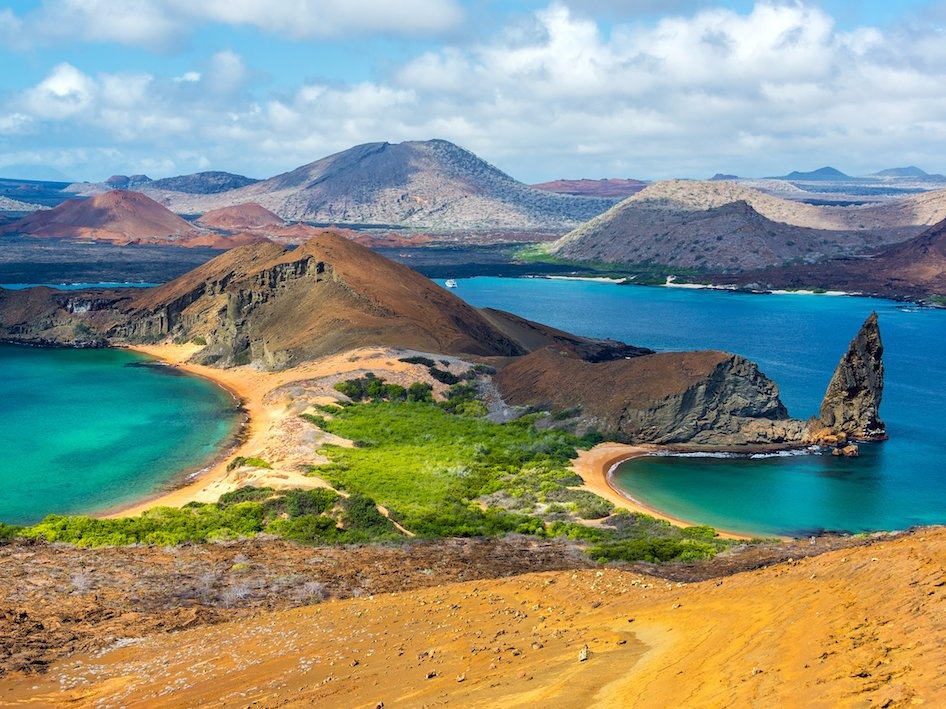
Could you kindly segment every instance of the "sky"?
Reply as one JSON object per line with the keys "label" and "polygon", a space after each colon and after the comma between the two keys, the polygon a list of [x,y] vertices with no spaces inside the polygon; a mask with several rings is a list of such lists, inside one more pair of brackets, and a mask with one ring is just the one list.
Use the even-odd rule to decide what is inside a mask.
{"label": "sky", "polygon": [[218,169],[259,178],[273,176],[358,144],[441,138],[461,145],[517,179],[530,183],[562,178],[707,178],[719,172],[757,178],[830,165],[855,176],[909,164],[946,174],[946,0],[764,0],[554,0],[550,2],[475,0],[27,0],[0,5],[0,177],[60,176],[97,182],[115,174],[145,174],[154,178]]}

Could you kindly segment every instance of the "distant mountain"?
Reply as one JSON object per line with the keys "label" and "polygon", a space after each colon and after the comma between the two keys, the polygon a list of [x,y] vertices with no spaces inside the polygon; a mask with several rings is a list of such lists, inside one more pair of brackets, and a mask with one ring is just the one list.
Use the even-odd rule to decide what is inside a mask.
{"label": "distant mountain", "polygon": [[648,183],[642,180],[614,178],[606,178],[604,179],[581,179],[573,180],[563,179],[530,185],[536,189],[562,194],[622,199],[635,194],[646,187]]}
{"label": "distant mountain", "polygon": [[214,171],[208,171],[189,175],[165,178],[152,181],[148,186],[152,189],[165,190],[193,194],[216,194],[236,189],[260,182],[260,180],[226,172]]}
{"label": "distant mountain", "polygon": [[804,172],[794,171],[783,177],[774,179],[783,179],[791,181],[811,181],[815,182],[824,181],[834,181],[849,180],[854,179],[835,168],[826,166],[810,172]]}
{"label": "distant mountain", "polygon": [[946,192],[930,192],[880,206],[853,210],[837,207],[818,207],[776,197],[727,181],[676,181],[657,182],[551,244],[550,253],[561,258],[625,264],[649,264],[673,267],[726,271],[746,270],[780,265],[793,260],[809,263],[841,255],[867,252],[913,237],[931,224],[946,217]]}
{"label": "distant mountain", "polygon": [[432,140],[420,142],[374,143],[357,146],[255,184],[218,194],[188,195],[149,187],[146,192],[179,213],[194,213],[247,202],[257,203],[285,219],[335,224],[378,224],[441,230],[514,229],[568,229],[611,207],[618,200],[557,194],[536,190],[510,177],[472,153],[444,140]]}
{"label": "distant mountain", "polygon": [[104,185],[109,189],[135,189],[139,187],[147,185],[153,182],[148,176],[140,174],[131,176],[121,175],[113,175],[104,181]]}
{"label": "distant mountain", "polygon": [[893,177],[897,178],[906,177],[928,177],[930,174],[915,166],[885,169],[875,173],[871,176],[882,177]]}
{"label": "distant mountain", "polygon": [[738,176],[729,174],[717,173],[709,179],[712,181],[735,181],[740,179]]}
{"label": "distant mountain", "polygon": [[285,221],[270,211],[254,203],[246,203],[209,211],[196,220],[197,223],[211,229],[235,230],[258,229],[268,227],[281,227],[286,225]]}
{"label": "distant mountain", "polygon": [[141,193],[121,190],[115,190],[91,198],[70,200],[48,210],[36,212],[3,228],[3,233],[15,233],[39,237],[103,240],[125,243],[139,240],[175,242],[184,238],[198,236],[201,232],[191,224]]}

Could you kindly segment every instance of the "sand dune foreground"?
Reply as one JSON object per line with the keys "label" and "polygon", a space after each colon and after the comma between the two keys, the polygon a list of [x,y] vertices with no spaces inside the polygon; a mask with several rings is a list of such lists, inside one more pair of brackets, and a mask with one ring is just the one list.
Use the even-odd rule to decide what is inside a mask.
{"label": "sand dune foreground", "polygon": [[76,655],[52,665],[45,676],[7,676],[0,684],[0,700],[7,706],[238,706],[411,707],[422,706],[505,707],[664,706],[863,706],[894,707],[941,703],[946,697],[946,680],[941,667],[946,627],[946,528],[926,528],[873,543],[700,583],[678,584],[614,568],[527,574],[503,579],[462,582],[413,591],[340,600],[282,612],[265,612],[233,622],[123,642],[97,655]]}

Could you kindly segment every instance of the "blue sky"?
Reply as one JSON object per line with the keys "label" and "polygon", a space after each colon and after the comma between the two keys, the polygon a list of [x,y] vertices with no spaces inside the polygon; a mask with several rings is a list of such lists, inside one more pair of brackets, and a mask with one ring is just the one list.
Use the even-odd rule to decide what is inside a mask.
{"label": "blue sky", "polygon": [[946,2],[634,0],[533,1],[429,0],[39,0],[0,4],[0,176],[32,176],[55,170],[73,179],[101,180],[112,174],[146,173],[153,178],[216,169],[265,178],[363,142],[447,138],[465,147],[528,183],[564,177],[707,177],[717,172],[759,177],[829,164],[856,175],[913,163],[931,172],[946,172]]}

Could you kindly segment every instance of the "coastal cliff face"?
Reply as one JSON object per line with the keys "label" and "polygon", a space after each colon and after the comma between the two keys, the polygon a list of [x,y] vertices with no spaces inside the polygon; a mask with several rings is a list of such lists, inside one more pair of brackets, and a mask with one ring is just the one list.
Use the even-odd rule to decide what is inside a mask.
{"label": "coastal cliff face", "polygon": [[546,348],[515,361],[496,375],[497,386],[506,400],[513,404],[547,406],[557,413],[579,406],[582,425],[629,441],[724,449],[801,444],[806,424],[790,418],[778,395],[778,388],[753,363],[739,356],[717,351],[652,354],[607,362],[588,362],[560,349]]}
{"label": "coastal cliff face", "polygon": [[887,437],[885,426],[879,416],[884,384],[883,346],[876,313],[872,313],[864,323],[841,360],[828,386],[816,424],[834,434],[844,434],[847,438],[857,440],[882,440]]}

